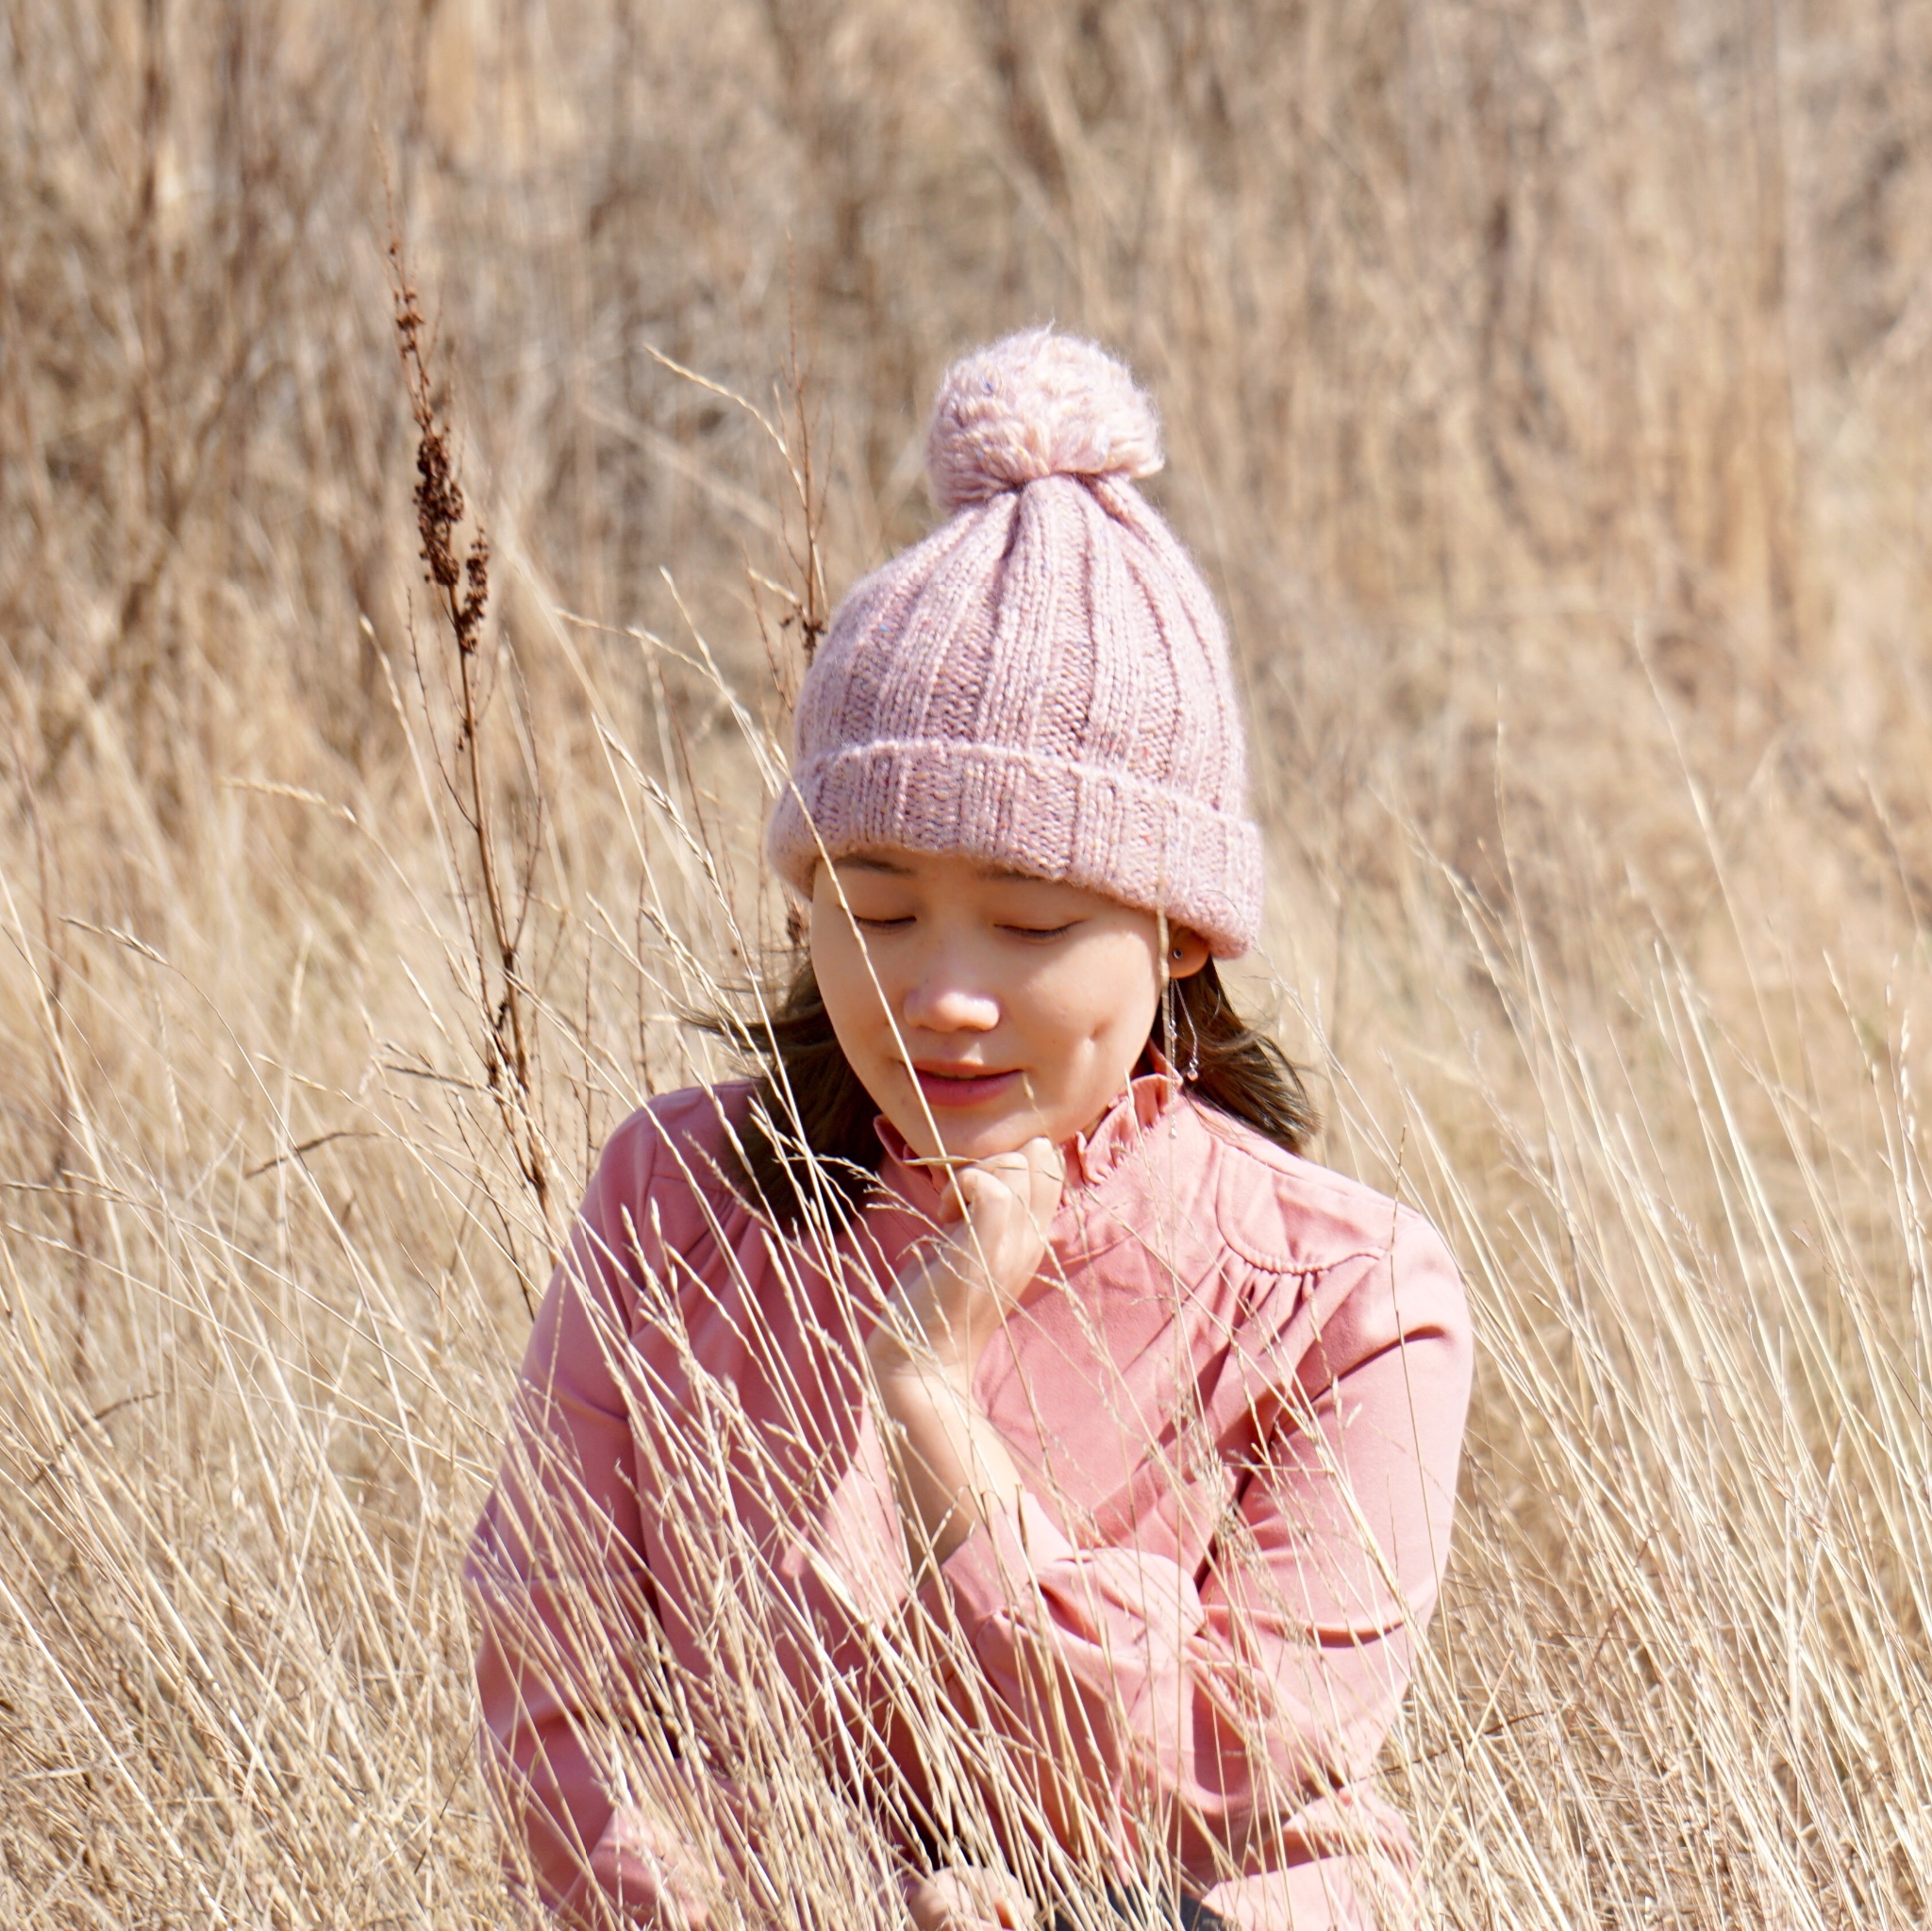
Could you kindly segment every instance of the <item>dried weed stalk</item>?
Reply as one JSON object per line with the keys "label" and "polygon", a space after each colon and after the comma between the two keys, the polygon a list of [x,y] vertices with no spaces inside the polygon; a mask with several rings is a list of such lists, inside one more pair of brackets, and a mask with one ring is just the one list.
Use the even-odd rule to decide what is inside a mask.
{"label": "dried weed stalk", "polygon": [[542,839],[542,792],[535,784],[515,868],[506,871],[492,824],[491,774],[484,730],[491,691],[483,685],[480,663],[490,596],[488,537],[479,518],[459,560],[458,537],[468,508],[453,459],[451,429],[437,407],[419,293],[407,274],[400,240],[391,236],[390,257],[398,349],[417,435],[415,502],[420,548],[440,627],[445,624],[455,652],[455,730],[447,741],[436,733],[433,712],[425,701],[438,770],[474,856],[474,871],[457,870],[480,1009],[485,1076],[518,1167],[555,1241],[554,1199],[538,1096],[535,1000],[524,974],[522,952]]}

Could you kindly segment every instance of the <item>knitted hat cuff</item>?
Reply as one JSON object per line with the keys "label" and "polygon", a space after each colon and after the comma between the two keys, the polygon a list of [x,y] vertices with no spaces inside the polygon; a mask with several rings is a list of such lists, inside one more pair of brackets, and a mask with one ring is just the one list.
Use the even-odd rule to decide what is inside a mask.
{"label": "knitted hat cuff", "polygon": [[772,814],[767,849],[782,878],[808,896],[816,859],[873,847],[967,856],[1078,886],[1165,916],[1207,939],[1217,958],[1238,957],[1254,943],[1259,923],[1261,858],[1257,826],[1174,789],[1153,784],[1117,767],[1098,767],[990,744],[941,740],[885,740],[846,747],[804,762]]}

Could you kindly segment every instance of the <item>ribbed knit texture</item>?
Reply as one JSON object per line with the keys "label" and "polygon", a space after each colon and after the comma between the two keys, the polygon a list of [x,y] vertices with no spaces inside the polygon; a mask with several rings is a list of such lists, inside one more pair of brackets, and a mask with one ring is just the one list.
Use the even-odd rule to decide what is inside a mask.
{"label": "ribbed knit texture", "polygon": [[1046,329],[1012,336],[960,361],[941,387],[927,444],[927,468],[946,523],[853,588],[841,605],[802,688],[793,731],[792,783],[773,812],[768,846],[781,876],[808,895],[816,860],[872,846],[963,855],[1100,891],[1199,931],[1221,957],[1237,957],[1255,941],[1260,907],[1259,834],[1245,816],[1243,736],[1224,629],[1208,586],[1171,531],[1132,484],[1161,466],[1158,418],[1125,370],[1091,344]]}

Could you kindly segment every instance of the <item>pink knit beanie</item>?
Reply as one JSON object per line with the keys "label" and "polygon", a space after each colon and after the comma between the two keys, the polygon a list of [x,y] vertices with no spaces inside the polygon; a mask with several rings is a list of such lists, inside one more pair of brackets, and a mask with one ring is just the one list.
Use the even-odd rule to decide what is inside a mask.
{"label": "pink knit beanie", "polygon": [[1090,342],[1042,328],[1011,336],[959,360],[941,383],[928,436],[925,465],[945,523],[849,591],[803,684],[794,724],[791,783],[771,817],[768,848],[781,876],[808,896],[817,858],[874,846],[966,855],[1099,891],[1200,932],[1220,957],[1239,957],[1256,939],[1260,897],[1259,834],[1245,815],[1242,730],[1224,629],[1208,587],[1170,529],[1132,485],[1162,466],[1157,412],[1124,368]]}

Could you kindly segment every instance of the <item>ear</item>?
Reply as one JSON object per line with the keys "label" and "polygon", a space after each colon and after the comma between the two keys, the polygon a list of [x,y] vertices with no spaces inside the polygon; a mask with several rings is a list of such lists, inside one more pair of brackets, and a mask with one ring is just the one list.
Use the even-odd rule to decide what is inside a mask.
{"label": "ear", "polygon": [[1168,929],[1168,953],[1164,962],[1167,977],[1176,980],[1191,976],[1203,970],[1210,956],[1208,941],[1190,929],[1171,924]]}

